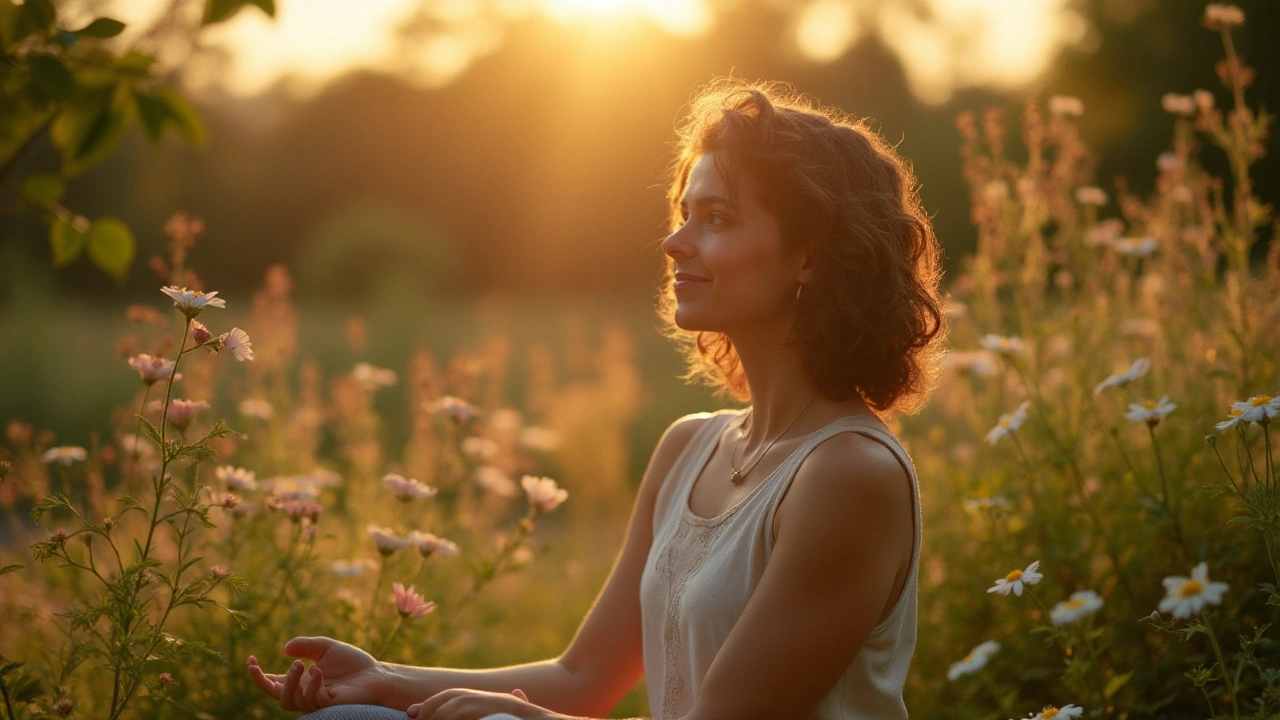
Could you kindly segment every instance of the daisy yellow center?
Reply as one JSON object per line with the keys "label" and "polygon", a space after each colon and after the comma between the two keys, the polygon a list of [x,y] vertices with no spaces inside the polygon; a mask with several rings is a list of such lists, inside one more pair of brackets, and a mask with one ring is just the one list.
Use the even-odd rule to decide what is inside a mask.
{"label": "daisy yellow center", "polygon": [[1256,407],[1268,404],[1272,400],[1272,396],[1258,395],[1248,399],[1251,406]]}
{"label": "daisy yellow center", "polygon": [[1244,411],[1234,409],[1228,412],[1228,418],[1234,418],[1240,416]]}
{"label": "daisy yellow center", "polygon": [[1007,582],[1012,582],[1020,579],[1023,575],[1023,571],[1014,569],[1006,577]]}
{"label": "daisy yellow center", "polygon": [[1202,590],[1202,585],[1198,582],[1194,580],[1190,580],[1182,586],[1180,593],[1181,597],[1191,597],[1200,594]]}
{"label": "daisy yellow center", "polygon": [[1057,708],[1053,707],[1049,707],[1044,709],[1041,713],[1041,717],[1047,720],[1050,718],[1056,717],[1060,712]]}
{"label": "daisy yellow center", "polygon": [[1012,416],[1007,417],[1003,418],[999,421],[999,426],[1002,428],[1008,428],[1012,420]]}
{"label": "daisy yellow center", "polygon": [[1159,405],[1155,401],[1147,400],[1143,402],[1143,406],[1147,409],[1154,409]]}
{"label": "daisy yellow center", "polygon": [[1071,599],[1066,602],[1066,608],[1072,610],[1077,609],[1082,606],[1086,602],[1082,599]]}
{"label": "daisy yellow center", "polygon": [[963,658],[962,663],[968,663],[974,660],[974,654],[975,653],[971,652]]}

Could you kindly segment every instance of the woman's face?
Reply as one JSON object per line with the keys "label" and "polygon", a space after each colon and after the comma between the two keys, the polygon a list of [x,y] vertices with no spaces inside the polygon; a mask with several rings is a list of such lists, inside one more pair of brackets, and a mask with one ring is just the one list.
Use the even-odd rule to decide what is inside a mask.
{"label": "woman's face", "polygon": [[787,256],[777,219],[759,203],[758,187],[748,173],[736,179],[736,197],[731,199],[714,161],[713,154],[702,154],[691,168],[680,202],[683,224],[663,241],[663,251],[672,259],[676,303],[675,323],[684,330],[728,332],[775,323],[793,311],[797,287],[809,278],[802,257]]}

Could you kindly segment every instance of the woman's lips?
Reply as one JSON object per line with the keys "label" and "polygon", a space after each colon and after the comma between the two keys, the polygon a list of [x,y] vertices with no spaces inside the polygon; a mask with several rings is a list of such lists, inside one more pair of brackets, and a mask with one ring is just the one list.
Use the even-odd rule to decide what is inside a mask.
{"label": "woman's lips", "polygon": [[709,282],[709,278],[699,276],[688,273],[681,272],[677,272],[674,277],[674,289],[678,291],[687,289],[701,283]]}

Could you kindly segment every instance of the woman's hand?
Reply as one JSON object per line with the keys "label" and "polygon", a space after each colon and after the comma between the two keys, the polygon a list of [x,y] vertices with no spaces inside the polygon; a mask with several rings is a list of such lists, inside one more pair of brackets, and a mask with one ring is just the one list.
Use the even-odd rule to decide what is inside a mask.
{"label": "woman's hand", "polygon": [[521,690],[516,689],[510,694],[464,689],[449,689],[436,694],[421,703],[410,706],[407,711],[408,717],[417,720],[478,720],[494,713],[507,713],[523,720],[557,720],[564,717],[532,704]]}
{"label": "woman's hand", "polygon": [[298,637],[289,641],[284,649],[288,656],[316,661],[307,669],[301,660],[295,660],[285,675],[268,674],[261,669],[255,657],[250,656],[247,661],[249,673],[257,686],[280,703],[281,709],[309,711],[340,704],[381,704],[390,697],[391,681],[378,661],[358,647],[323,637]]}

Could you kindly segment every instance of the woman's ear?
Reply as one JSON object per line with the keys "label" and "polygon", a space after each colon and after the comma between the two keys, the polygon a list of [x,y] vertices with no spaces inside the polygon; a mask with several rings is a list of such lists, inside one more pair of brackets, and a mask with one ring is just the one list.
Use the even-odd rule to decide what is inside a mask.
{"label": "woman's ear", "polygon": [[812,243],[796,252],[796,263],[797,281],[803,284],[807,284],[812,280],[816,264],[817,248],[816,243]]}

